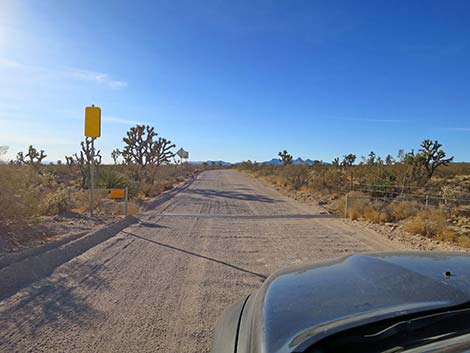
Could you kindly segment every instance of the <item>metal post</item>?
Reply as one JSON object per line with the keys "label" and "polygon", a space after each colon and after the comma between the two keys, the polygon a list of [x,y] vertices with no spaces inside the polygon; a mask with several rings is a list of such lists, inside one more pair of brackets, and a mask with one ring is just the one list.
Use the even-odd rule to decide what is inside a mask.
{"label": "metal post", "polygon": [[91,143],[91,152],[90,171],[90,217],[93,217],[94,203],[94,138],[92,138]]}
{"label": "metal post", "polygon": [[348,218],[348,214],[349,202],[349,196],[350,195],[346,194],[345,199],[345,218]]}
{"label": "metal post", "polygon": [[128,188],[126,185],[125,190],[125,216],[129,215],[128,214]]}
{"label": "metal post", "polygon": [[430,196],[426,195],[425,202],[425,208],[427,211],[429,204],[429,197]]}

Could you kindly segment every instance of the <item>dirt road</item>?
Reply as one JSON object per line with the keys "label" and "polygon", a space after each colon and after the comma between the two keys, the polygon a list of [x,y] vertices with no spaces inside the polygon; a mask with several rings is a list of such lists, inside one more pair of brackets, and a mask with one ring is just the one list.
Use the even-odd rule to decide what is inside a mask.
{"label": "dirt road", "polygon": [[226,306],[259,287],[265,278],[274,271],[290,264],[319,261],[357,252],[391,249],[395,247],[377,234],[354,227],[343,221],[321,213],[320,209],[311,208],[289,199],[236,171],[225,170],[204,172],[186,189],[156,209],[139,216],[139,223],[132,225],[113,237],[57,268],[52,275],[25,288],[0,303],[0,351],[8,352],[208,352],[216,319]]}

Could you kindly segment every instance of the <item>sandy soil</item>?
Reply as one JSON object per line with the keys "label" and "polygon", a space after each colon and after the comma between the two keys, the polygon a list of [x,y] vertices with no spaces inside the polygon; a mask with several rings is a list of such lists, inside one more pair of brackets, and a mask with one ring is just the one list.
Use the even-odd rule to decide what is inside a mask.
{"label": "sandy soil", "polygon": [[258,288],[269,274],[287,265],[320,261],[357,252],[402,249],[407,247],[401,243],[393,242],[371,230],[325,214],[321,208],[299,203],[252,179],[233,170],[205,171],[187,188],[156,208],[139,216],[139,222],[125,229],[115,236],[59,267],[48,277],[36,282],[0,302],[0,351],[8,352],[207,352],[217,318],[226,306]]}

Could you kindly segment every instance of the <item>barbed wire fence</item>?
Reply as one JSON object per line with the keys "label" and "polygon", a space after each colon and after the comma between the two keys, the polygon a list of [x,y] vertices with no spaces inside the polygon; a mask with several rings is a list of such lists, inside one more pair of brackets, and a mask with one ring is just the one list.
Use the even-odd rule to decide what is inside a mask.
{"label": "barbed wire fence", "polygon": [[[468,214],[470,217],[470,197],[448,197],[440,195],[426,194],[405,194],[400,192],[377,190],[379,189],[356,189],[356,191],[364,193],[364,195],[352,195],[349,193],[345,193],[344,213],[344,217],[348,217],[350,208],[352,207],[355,200],[363,200],[381,203],[385,206],[394,202],[407,201],[414,202],[424,210],[432,208],[438,209],[449,210],[453,209]],[[460,192],[459,195],[470,195],[470,193]],[[381,193],[382,191],[383,195],[375,196],[374,193]]]}

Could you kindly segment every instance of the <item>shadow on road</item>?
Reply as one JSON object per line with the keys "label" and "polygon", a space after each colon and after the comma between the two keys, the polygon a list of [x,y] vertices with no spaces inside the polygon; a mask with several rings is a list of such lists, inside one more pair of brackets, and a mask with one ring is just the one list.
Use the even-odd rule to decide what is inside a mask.
{"label": "shadow on road", "polygon": [[[105,269],[104,264],[89,264],[77,262],[74,266],[76,273],[72,278],[60,276],[41,280],[38,284],[25,290],[18,301],[10,308],[2,313],[4,315],[3,328],[16,331],[24,335],[38,335],[41,330],[52,327],[56,330],[62,330],[71,325],[85,327],[104,314],[88,304],[90,292],[95,296],[98,291],[109,290],[109,285],[106,277],[101,274]],[[0,346],[8,351],[17,351],[15,342],[0,338]],[[17,314],[24,317],[26,312],[29,319],[19,320]]]}
{"label": "shadow on road", "polygon": [[157,223],[149,222],[139,221],[138,225],[141,226],[148,228],[169,228],[166,226],[160,225]]}
{"label": "shadow on road", "polygon": [[231,268],[248,274],[253,275],[259,278],[263,281],[268,277],[262,274],[251,271],[223,261],[219,260],[203,255],[199,254],[183,249],[170,245],[166,244],[150,239],[141,236],[133,233],[129,232],[123,230],[122,233],[126,234],[139,239],[144,240],[151,243],[167,248],[187,254],[200,258],[220,264]]}
{"label": "shadow on road", "polygon": [[190,189],[186,189],[183,193],[188,193],[195,194],[203,196],[210,198],[224,198],[240,200],[247,201],[255,201],[259,202],[272,203],[282,202],[284,201],[274,199],[263,195],[242,193],[233,191],[226,191],[211,189],[203,189],[194,188]]}

